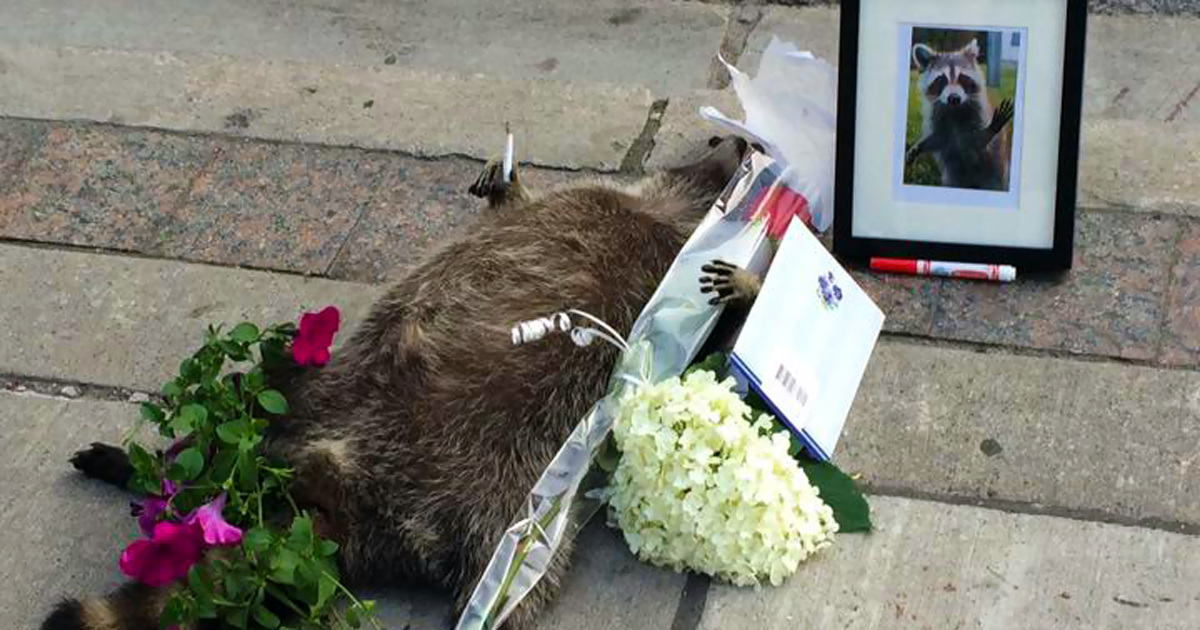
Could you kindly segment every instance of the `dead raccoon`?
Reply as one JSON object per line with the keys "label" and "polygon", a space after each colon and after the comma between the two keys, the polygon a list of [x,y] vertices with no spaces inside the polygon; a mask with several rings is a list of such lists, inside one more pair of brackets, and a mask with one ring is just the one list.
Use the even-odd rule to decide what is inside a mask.
{"label": "dead raccoon", "polygon": [[[319,531],[339,543],[341,568],[350,582],[358,586],[424,584],[453,591],[460,612],[528,491],[577,422],[603,393],[617,354],[605,343],[585,347],[549,342],[513,347],[509,328],[517,322],[571,308],[588,311],[620,330],[628,330],[696,225],[738,167],[749,147],[740,138],[714,142],[707,156],[692,165],[653,176],[627,190],[599,184],[573,186],[535,197],[521,186],[519,176],[506,186],[493,162],[471,189],[493,207],[472,234],[437,251],[380,299],[348,341],[326,366],[270,375],[292,403],[289,416],[271,423],[266,452],[294,466],[296,500],[316,512]],[[133,583],[108,597],[62,602],[42,626],[44,630],[127,630],[156,627],[163,594]],[[124,486],[132,471],[121,449],[98,444],[75,455],[74,465],[88,475]],[[562,550],[543,579],[510,618],[506,627],[526,628],[559,587],[571,550]],[[717,265],[701,281],[716,300],[748,300],[757,285],[736,267]]]}

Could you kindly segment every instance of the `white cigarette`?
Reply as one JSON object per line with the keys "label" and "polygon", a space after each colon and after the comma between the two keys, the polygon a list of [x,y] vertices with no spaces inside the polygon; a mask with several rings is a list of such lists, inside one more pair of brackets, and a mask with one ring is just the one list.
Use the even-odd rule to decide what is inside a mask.
{"label": "white cigarette", "polygon": [[513,133],[507,133],[506,148],[503,163],[503,169],[504,181],[507,183],[511,183],[511,178],[513,166],[514,150],[514,142]]}

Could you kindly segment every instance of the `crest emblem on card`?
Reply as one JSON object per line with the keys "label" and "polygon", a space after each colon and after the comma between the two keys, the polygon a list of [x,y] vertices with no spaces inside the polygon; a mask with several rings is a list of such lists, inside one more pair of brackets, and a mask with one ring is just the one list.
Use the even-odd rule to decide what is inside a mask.
{"label": "crest emblem on card", "polygon": [[832,310],[836,309],[843,297],[842,290],[836,283],[834,276],[832,272],[828,273],[818,278],[818,294],[827,310]]}

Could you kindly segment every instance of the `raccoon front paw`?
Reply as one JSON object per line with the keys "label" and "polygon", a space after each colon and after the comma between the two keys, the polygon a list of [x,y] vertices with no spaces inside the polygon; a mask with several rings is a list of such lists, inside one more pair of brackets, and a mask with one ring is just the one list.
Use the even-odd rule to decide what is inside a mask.
{"label": "raccoon front paw", "polygon": [[993,113],[992,121],[988,128],[993,134],[998,133],[1014,118],[1014,105],[1012,99],[1005,99],[997,108]]}
{"label": "raccoon front paw", "polygon": [[473,184],[468,189],[469,193],[477,197],[487,199],[490,207],[501,206],[511,202],[524,199],[526,195],[519,178],[517,167],[514,163],[510,177],[510,181],[505,181],[503,169],[503,163],[499,160],[491,160],[486,164]]}
{"label": "raccoon front paw", "polygon": [[755,299],[761,287],[761,282],[755,275],[740,267],[720,260],[715,260],[701,267],[702,274],[699,280],[701,285],[701,294],[716,293],[709,301],[710,305],[733,303],[749,304]]}
{"label": "raccoon front paw", "polygon": [[85,476],[125,488],[134,473],[134,470],[125,451],[121,448],[97,442],[92,444],[89,448],[76,452],[70,459],[71,464]]}

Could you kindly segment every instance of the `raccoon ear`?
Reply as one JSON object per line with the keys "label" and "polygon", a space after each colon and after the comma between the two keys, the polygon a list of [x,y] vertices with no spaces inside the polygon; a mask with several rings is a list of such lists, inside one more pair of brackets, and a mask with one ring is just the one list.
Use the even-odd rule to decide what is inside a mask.
{"label": "raccoon ear", "polygon": [[964,55],[974,58],[978,56],[979,52],[979,48],[977,39],[972,39],[962,51]]}
{"label": "raccoon ear", "polygon": [[913,47],[912,56],[914,62],[921,71],[925,70],[936,54],[927,44],[918,44]]}

